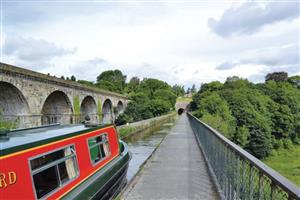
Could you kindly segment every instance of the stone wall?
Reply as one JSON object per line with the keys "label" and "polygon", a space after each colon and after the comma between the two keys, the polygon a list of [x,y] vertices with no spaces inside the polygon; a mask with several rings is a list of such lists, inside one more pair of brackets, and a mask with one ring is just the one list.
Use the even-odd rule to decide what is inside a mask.
{"label": "stone wall", "polygon": [[4,116],[9,119],[19,119],[19,127],[28,127],[55,122],[58,122],[63,124],[72,123],[77,123],[83,120],[86,115],[90,115],[91,121],[96,122],[102,122],[103,114],[101,111],[105,101],[109,101],[111,106],[111,112],[107,113],[111,115],[110,118],[112,121],[115,117],[113,111],[113,107],[117,107],[121,103],[125,109],[129,99],[123,95],[94,88],[85,86],[72,81],[68,81],[58,78],[20,68],[2,63],[0,63],[0,107],[2,107]]}

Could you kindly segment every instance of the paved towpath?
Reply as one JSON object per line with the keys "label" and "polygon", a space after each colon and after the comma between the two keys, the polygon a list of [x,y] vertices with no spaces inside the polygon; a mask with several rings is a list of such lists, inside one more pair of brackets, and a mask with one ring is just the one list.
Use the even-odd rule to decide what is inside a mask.
{"label": "paved towpath", "polygon": [[200,151],[189,123],[186,114],[183,114],[171,130],[170,134],[168,134],[152,157],[147,163],[139,176],[135,180],[136,184],[126,192],[123,198],[129,200],[142,199],[140,200],[163,199],[181,200],[188,199],[202,200],[218,199],[216,191],[211,180],[203,157]]}

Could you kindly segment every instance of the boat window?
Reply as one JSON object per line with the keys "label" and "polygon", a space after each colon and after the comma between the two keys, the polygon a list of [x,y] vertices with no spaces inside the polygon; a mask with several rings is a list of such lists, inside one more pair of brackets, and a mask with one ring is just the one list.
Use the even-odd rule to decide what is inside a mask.
{"label": "boat window", "polygon": [[56,151],[42,155],[38,157],[31,160],[30,161],[32,175],[37,198],[39,199],[43,197],[57,189],[63,186],[78,176],[78,167],[76,159],[75,149],[73,145]]}
{"label": "boat window", "polygon": [[91,138],[88,139],[88,143],[90,155],[90,158],[93,164],[94,164],[102,160],[108,156],[110,155],[110,150],[108,140],[107,138],[107,134],[104,134]]}

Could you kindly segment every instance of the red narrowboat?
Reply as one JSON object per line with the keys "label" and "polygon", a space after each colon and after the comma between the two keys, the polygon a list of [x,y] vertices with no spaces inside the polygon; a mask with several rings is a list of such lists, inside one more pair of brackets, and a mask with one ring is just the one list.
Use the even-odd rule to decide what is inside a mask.
{"label": "red narrowboat", "polygon": [[87,199],[111,199],[126,183],[126,174],[131,155],[126,144],[119,139],[115,127],[112,125],[99,126],[77,125],[51,125],[27,129],[22,129],[11,131],[1,131],[0,138],[0,199],[78,199],[82,200]]}

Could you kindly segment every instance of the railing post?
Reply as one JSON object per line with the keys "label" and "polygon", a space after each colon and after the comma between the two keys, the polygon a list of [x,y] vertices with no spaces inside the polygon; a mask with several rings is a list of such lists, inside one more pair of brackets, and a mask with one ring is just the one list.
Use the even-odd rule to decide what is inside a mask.
{"label": "railing post", "polygon": [[254,178],[254,169],[252,164],[250,164],[250,171],[249,186],[249,200],[253,200],[254,190],[254,182],[253,184]]}
{"label": "railing post", "polygon": [[263,200],[264,194],[264,178],[262,173],[259,173],[259,200]]}

